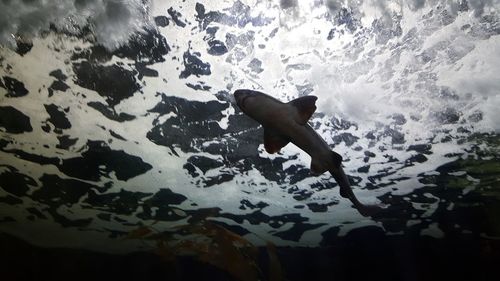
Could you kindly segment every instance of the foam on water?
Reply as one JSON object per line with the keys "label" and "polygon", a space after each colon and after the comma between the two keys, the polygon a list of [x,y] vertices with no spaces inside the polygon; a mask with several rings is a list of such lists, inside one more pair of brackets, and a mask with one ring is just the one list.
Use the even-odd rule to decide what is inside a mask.
{"label": "foam on water", "polygon": [[[480,110],[484,113],[483,121],[474,126],[481,131],[498,131],[498,115],[492,109],[498,105],[499,89],[499,80],[494,78],[498,73],[500,53],[494,51],[500,37],[488,35],[490,24],[484,24],[485,18],[475,17],[475,10],[454,14],[436,4],[427,4],[414,11],[407,6],[394,9],[384,5],[383,17],[387,17],[387,12],[393,13],[392,26],[385,23],[377,29],[367,24],[355,35],[345,31],[340,27],[332,41],[318,40],[325,34],[312,32],[316,30],[324,30],[328,22],[314,18],[291,31],[285,31],[282,36],[287,47],[284,52],[292,55],[303,53],[307,50],[316,50],[316,54],[296,56],[293,63],[310,64],[309,77],[302,72],[294,82],[309,81],[315,88],[314,94],[320,97],[318,101],[320,111],[330,114],[336,114],[353,121],[361,126],[374,127],[377,122],[386,122],[388,117],[395,114],[404,114],[406,120],[419,119],[406,128],[409,134],[424,133],[443,126],[443,117],[447,114],[457,114],[463,120]],[[372,23],[378,9],[364,7],[362,22]],[[402,36],[390,35],[398,31]],[[496,20],[497,14],[493,13],[492,17]],[[384,31],[388,35],[383,38]]]}
{"label": "foam on water", "polygon": [[32,1],[0,1],[0,44],[14,47],[17,40],[30,40],[44,31],[48,31],[51,24],[60,30],[72,34],[82,34],[84,28],[89,28],[98,43],[112,50],[127,43],[131,36],[136,32],[140,32],[151,24],[149,16],[149,1],[137,0],[127,0],[123,1],[111,0],[65,0],[61,1],[51,0],[36,0]]}

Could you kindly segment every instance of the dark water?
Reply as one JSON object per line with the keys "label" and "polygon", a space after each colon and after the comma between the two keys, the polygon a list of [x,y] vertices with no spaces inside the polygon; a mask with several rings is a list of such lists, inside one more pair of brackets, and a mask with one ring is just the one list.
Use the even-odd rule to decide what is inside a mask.
{"label": "dark water", "polygon": [[[338,236],[339,228],[324,232],[321,245],[316,247],[277,247],[271,244],[266,247],[254,245],[238,234],[238,230],[214,223],[209,217],[217,216],[216,211],[206,213],[206,217],[193,217],[188,225],[178,230],[179,234],[194,237],[178,244],[178,239],[170,232],[162,233],[161,228],[153,226],[141,227],[120,239],[137,239],[152,243],[144,250],[127,254],[109,254],[81,249],[47,248],[38,247],[4,233],[0,237],[1,252],[0,257],[4,275],[11,280],[49,278],[86,280],[90,278],[133,279],[201,280],[359,280],[364,279],[383,280],[495,280],[499,277],[495,266],[500,257],[499,221],[498,156],[481,149],[479,144],[475,149],[476,158],[467,158],[451,162],[438,168],[433,176],[422,176],[420,180],[433,188],[422,188],[405,196],[384,197],[380,200],[389,206],[387,210],[371,219],[382,223],[383,228],[372,226],[358,228],[349,232],[344,236]],[[410,203],[433,204],[437,202],[438,206],[432,216],[422,216],[423,211],[412,208]],[[433,223],[443,232],[440,239],[421,234],[421,229]],[[500,138],[490,135],[480,135],[472,137],[479,143],[486,142],[494,146]],[[474,188],[467,191],[472,177],[477,180]],[[418,224],[407,226],[408,220],[423,220]],[[400,232],[390,236],[387,232]],[[202,236],[205,240],[198,240]]]}
{"label": "dark water", "polygon": [[[16,36],[17,49],[0,48],[0,275],[5,279],[74,279],[261,280],[498,280],[496,263],[500,258],[500,146],[498,104],[498,22],[497,4],[467,1],[451,4],[416,1],[400,4],[360,5],[317,1],[307,5],[296,1],[212,3],[181,1],[173,3],[155,2],[151,9],[152,25],[117,47],[111,37],[103,37],[102,20],[99,16],[93,26],[84,26],[74,33],[54,23],[30,40]],[[312,177],[307,156],[290,145],[274,156],[263,152],[263,128],[242,113],[234,103],[232,93],[239,88],[259,89],[283,101],[306,95],[318,95],[317,111],[308,122],[342,158],[355,193],[362,201],[384,205],[386,209],[370,217],[363,217],[339,194],[337,184],[327,175]],[[109,23],[117,33],[127,28]]]}
{"label": "dark water", "polygon": [[278,247],[271,256],[268,248],[258,248],[256,257],[247,263],[239,264],[233,260],[230,267],[214,266],[215,259],[209,262],[203,262],[195,255],[179,256],[172,260],[150,252],[139,252],[122,255],[116,255],[77,249],[50,249],[35,247],[13,237],[2,234],[0,240],[2,251],[0,258],[4,278],[12,280],[38,280],[48,278],[59,280],[70,278],[74,280],[87,280],[93,278],[157,280],[155,279],[180,280],[364,280],[498,280],[498,273],[496,266],[500,256],[500,243],[495,239],[482,238],[472,234],[451,236],[441,239],[411,235],[388,236],[378,228],[367,227],[352,231],[344,237],[336,239],[329,246],[308,248]]}

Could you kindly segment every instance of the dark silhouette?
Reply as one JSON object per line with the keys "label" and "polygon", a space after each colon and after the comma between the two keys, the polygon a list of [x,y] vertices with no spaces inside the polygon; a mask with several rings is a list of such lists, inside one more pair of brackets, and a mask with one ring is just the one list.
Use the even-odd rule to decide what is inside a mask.
{"label": "dark silhouette", "polygon": [[364,216],[369,216],[382,209],[377,205],[366,205],[360,202],[356,197],[353,192],[348,179],[343,170],[341,165],[342,157],[334,151],[331,151],[328,145],[307,123],[307,122],[316,109],[315,102],[318,98],[314,96],[306,96],[298,98],[287,103],[284,103],[270,96],[263,93],[251,90],[236,90],[234,96],[237,104],[243,112],[261,124],[264,129],[264,142],[265,148],[268,153],[275,153],[290,142],[293,143],[311,156],[311,172],[315,175],[320,175],[328,170],[340,186],[340,196],[348,199],[353,203],[355,208]]}

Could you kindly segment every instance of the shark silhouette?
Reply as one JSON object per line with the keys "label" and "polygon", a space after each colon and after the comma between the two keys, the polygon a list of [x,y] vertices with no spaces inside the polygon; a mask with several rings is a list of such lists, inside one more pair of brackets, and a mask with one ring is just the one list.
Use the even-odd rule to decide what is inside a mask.
{"label": "shark silhouette", "polygon": [[340,193],[342,197],[347,198],[352,202],[354,206],[362,215],[367,216],[371,215],[381,210],[381,207],[374,205],[366,205],[360,202],[354,194],[341,164],[342,158],[339,154],[331,150],[326,142],[309,126],[307,122],[316,109],[315,103],[318,97],[313,96],[304,96],[293,100],[287,103],[284,103],[268,95],[257,91],[241,89],[234,92],[235,101],[242,111],[247,115],[261,124],[264,129],[264,145],[267,152],[272,154],[280,151],[281,148],[291,142],[311,156],[311,173],[314,175],[319,175],[329,171],[339,185]]}

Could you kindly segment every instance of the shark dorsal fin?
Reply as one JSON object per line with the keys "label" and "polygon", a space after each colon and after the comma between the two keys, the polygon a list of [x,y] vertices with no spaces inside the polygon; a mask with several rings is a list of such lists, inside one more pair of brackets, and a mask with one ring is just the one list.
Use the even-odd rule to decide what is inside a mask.
{"label": "shark dorsal fin", "polygon": [[297,109],[298,116],[297,114],[296,121],[300,124],[305,125],[315,111],[316,109],[315,102],[318,98],[315,96],[304,96],[293,100],[288,103],[293,106]]}
{"label": "shark dorsal fin", "polygon": [[268,129],[264,129],[264,146],[267,152],[271,154],[275,153],[280,151],[282,147],[286,146],[290,141],[288,138],[280,135],[274,134],[272,130]]}

